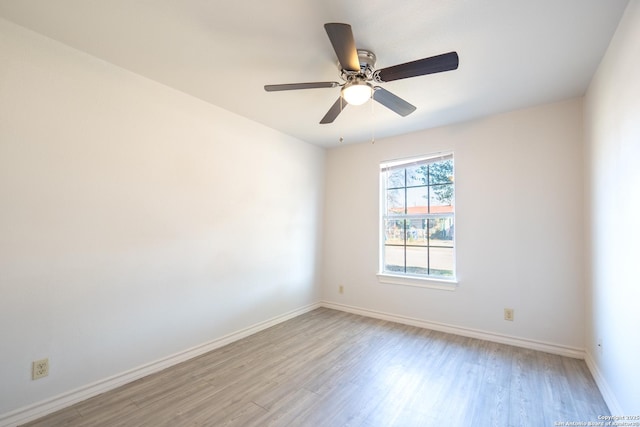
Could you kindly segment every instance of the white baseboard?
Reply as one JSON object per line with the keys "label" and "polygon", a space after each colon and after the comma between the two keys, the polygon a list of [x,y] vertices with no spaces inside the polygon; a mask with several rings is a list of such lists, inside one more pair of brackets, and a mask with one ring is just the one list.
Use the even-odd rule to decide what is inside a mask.
{"label": "white baseboard", "polygon": [[428,321],[402,316],[325,301],[319,304],[324,307],[338,310],[373,318],[439,331],[478,339],[521,347],[574,358],[585,359],[585,353],[584,349],[540,341],[506,335],[458,326],[437,322]]}
{"label": "white baseboard", "polygon": [[115,388],[143,377],[160,371],[177,364],[201,355],[295,317],[320,307],[318,302],[283,314],[219,338],[138,367],[130,370],[59,395],[13,411],[0,415],[0,427],[13,427],[36,419]]}
{"label": "white baseboard", "polygon": [[611,388],[600,371],[595,361],[589,351],[586,351],[585,361],[609,409],[611,415],[623,415],[624,412]]}

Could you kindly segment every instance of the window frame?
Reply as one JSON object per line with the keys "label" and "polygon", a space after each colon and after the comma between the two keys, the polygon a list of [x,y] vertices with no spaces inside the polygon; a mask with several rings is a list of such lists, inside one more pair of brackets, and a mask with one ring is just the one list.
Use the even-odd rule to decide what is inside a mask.
{"label": "window frame", "polygon": [[[432,275],[406,272],[406,247],[415,245],[407,245],[406,234],[406,222],[403,231],[405,233],[403,238],[405,251],[404,258],[405,272],[385,271],[386,226],[384,221],[395,218],[402,220],[429,220],[447,217],[453,218],[453,225],[455,230],[456,217],[455,212],[455,157],[453,151],[446,151],[419,156],[380,162],[379,172],[379,195],[380,199],[379,224],[379,264],[377,276],[380,283],[423,287],[447,290],[455,290],[458,285],[456,263],[456,232],[454,231],[452,240],[453,262],[452,276]],[[387,209],[387,181],[385,171],[402,168],[403,169],[439,162],[448,159],[453,160],[452,182],[453,188],[452,213],[430,213],[410,214],[406,211],[402,214],[395,214],[389,215]],[[428,183],[421,185],[408,185],[406,174],[403,187],[394,187],[390,189],[402,188],[405,192],[405,204],[407,199],[406,195],[407,189],[421,187],[432,187],[441,183]],[[436,247],[427,244],[418,246],[427,248]],[[428,201],[427,206],[431,206]]]}

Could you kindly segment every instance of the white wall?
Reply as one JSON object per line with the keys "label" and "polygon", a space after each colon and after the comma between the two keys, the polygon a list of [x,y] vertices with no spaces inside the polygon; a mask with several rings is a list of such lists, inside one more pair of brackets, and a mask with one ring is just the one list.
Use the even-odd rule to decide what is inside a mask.
{"label": "white wall", "polygon": [[[577,99],[490,117],[485,119],[357,145],[349,145],[329,150],[327,156],[326,181],[324,269],[325,299],[331,302],[389,314],[512,336],[581,350],[584,346],[583,241],[583,187],[582,100]],[[455,292],[379,283],[376,276],[378,264],[379,163],[384,160],[432,153],[451,149],[455,154],[457,267],[459,286]],[[503,321],[504,307],[515,308],[515,322]],[[338,292],[338,285],[344,285],[344,294]]]}
{"label": "white wall", "polygon": [[[590,216],[588,232],[591,236],[588,274],[590,278],[588,289],[586,347],[610,408],[615,412],[636,415],[640,413],[640,279],[640,146],[640,1],[631,0],[585,97],[585,136],[587,143],[588,190],[591,195],[587,205]],[[597,348],[598,339],[602,340],[602,349]]]}
{"label": "white wall", "polygon": [[[0,415],[189,348],[319,301],[318,270],[323,189],[324,151],[8,23],[0,19]],[[31,361],[45,357],[51,359],[50,377],[36,381],[30,379]]]}

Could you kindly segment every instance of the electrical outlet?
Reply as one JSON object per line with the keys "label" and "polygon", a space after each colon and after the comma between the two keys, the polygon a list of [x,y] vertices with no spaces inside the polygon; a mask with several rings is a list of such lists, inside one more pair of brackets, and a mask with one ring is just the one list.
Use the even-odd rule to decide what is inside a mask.
{"label": "electrical outlet", "polygon": [[344,289],[343,285],[339,285],[339,293],[342,294],[344,293]]}
{"label": "electrical outlet", "polygon": [[513,321],[514,319],[514,310],[510,308],[505,308],[504,311],[504,319],[508,321]]}
{"label": "electrical outlet", "polygon": [[48,358],[39,360],[32,362],[32,379],[34,380],[48,376],[49,370],[49,363]]}

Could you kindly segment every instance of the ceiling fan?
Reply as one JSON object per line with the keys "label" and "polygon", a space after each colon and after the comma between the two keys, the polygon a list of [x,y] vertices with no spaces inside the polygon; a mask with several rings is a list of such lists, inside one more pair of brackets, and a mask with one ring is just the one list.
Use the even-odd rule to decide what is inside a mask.
{"label": "ceiling fan", "polygon": [[320,124],[332,123],[337,117],[347,104],[361,105],[371,98],[400,115],[405,117],[415,111],[416,107],[399,97],[379,86],[375,86],[372,82],[380,83],[458,69],[459,59],[456,52],[451,52],[376,70],[375,69],[376,56],[373,52],[356,48],[351,26],[343,23],[326,23],[324,27],[336,54],[338,58],[340,69],[340,76],[344,83],[334,82],[318,82],[266,85],[263,88],[268,92],[305,89],[341,87],[341,95],[321,120]]}

